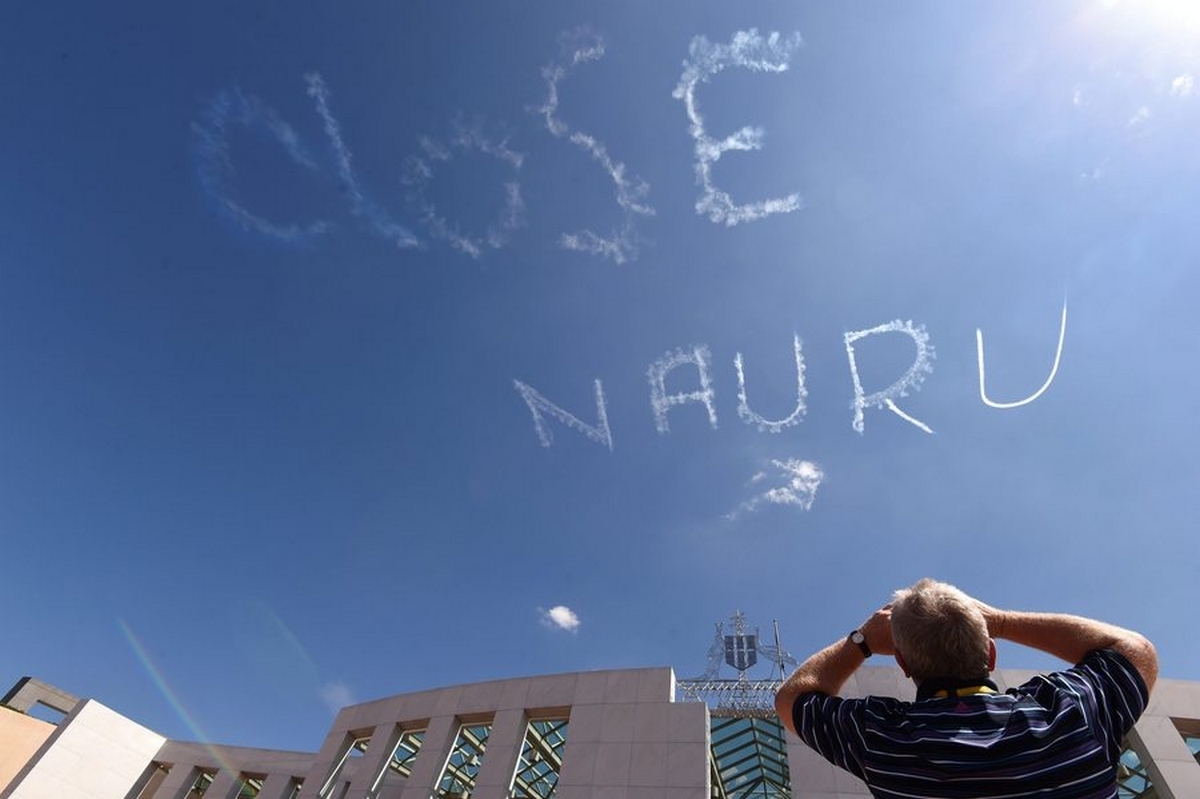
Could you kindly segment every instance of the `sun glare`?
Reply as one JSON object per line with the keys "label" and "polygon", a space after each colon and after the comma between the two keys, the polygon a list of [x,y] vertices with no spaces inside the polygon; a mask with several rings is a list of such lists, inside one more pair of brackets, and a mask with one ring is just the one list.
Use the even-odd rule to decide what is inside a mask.
{"label": "sun glare", "polygon": [[1100,0],[1100,6],[1113,14],[1117,22],[1139,28],[1148,33],[1161,36],[1170,36],[1191,35],[1200,29],[1200,3],[1195,0]]}

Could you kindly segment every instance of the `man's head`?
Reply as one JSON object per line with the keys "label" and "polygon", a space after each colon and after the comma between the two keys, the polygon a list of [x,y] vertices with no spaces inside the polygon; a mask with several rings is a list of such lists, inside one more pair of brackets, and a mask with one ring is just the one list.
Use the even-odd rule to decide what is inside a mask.
{"label": "man's head", "polygon": [[971,597],[952,585],[925,578],[908,588],[899,590],[894,595],[891,612],[892,633],[898,661],[903,669],[918,682],[931,678],[966,680],[986,677],[994,666],[995,652],[982,611]]}

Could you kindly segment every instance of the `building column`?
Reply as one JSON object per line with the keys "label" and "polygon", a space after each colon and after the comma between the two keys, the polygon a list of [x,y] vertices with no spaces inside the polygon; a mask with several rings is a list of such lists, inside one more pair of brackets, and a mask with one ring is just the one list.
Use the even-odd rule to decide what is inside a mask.
{"label": "building column", "polygon": [[327,736],[304,778],[303,786],[298,799],[317,799],[319,791],[334,769],[353,745],[355,738],[348,730],[337,728],[335,719],[335,727]]}
{"label": "building column", "polygon": [[205,799],[236,799],[237,784],[240,774],[231,772],[227,769],[222,769],[216,776],[214,780],[205,793]]}
{"label": "building column", "polygon": [[166,777],[155,792],[154,799],[184,799],[192,783],[199,774],[199,770],[193,763],[180,763],[172,766]]}
{"label": "building column", "polygon": [[1157,715],[1144,715],[1129,733],[1128,740],[1150,773],[1153,785],[1160,799],[1190,799],[1200,796],[1200,767],[1170,717]]}
{"label": "building column", "polygon": [[290,799],[290,791],[293,784],[293,775],[276,773],[268,776],[259,795],[259,799]]}
{"label": "building column", "polygon": [[496,711],[472,794],[473,799],[506,799],[509,787],[524,739],[526,720],[524,711],[518,708]]}
{"label": "building column", "polygon": [[412,772],[402,794],[403,799],[429,799],[449,755],[460,725],[459,719],[455,716],[438,716],[430,720],[421,749],[417,756]]}
{"label": "building column", "polygon": [[395,723],[385,723],[375,727],[371,735],[370,744],[358,764],[347,794],[350,797],[372,797],[371,789],[386,767],[401,737],[401,727]]}

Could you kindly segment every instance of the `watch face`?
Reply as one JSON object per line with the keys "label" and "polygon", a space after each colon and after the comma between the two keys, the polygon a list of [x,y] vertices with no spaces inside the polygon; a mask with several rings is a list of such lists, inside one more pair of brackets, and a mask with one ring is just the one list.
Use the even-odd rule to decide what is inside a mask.
{"label": "watch face", "polygon": [[865,636],[859,631],[854,631],[851,636],[851,641],[856,644],[861,644],[865,642]]}

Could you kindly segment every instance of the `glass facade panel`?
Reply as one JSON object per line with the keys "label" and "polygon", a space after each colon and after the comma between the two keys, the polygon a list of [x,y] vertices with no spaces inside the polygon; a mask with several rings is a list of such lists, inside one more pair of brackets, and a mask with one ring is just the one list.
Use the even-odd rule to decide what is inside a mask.
{"label": "glass facade panel", "polygon": [[201,799],[214,781],[216,774],[210,772],[200,771],[192,783],[186,796],[186,799]]}
{"label": "glass facade panel", "polygon": [[411,774],[411,770],[424,739],[425,730],[415,730],[413,731],[404,731],[388,763],[388,768],[406,778]]}
{"label": "glass facade panel", "polygon": [[370,741],[370,737],[364,737],[353,739],[318,793],[319,799],[334,799],[339,796],[339,780],[348,760],[362,756],[366,752]]}
{"label": "glass facade panel", "polygon": [[1127,747],[1120,756],[1118,770],[1118,799],[1155,799],[1158,794],[1154,789],[1149,774],[1137,753],[1131,748]]}
{"label": "glass facade panel", "polygon": [[434,793],[435,799],[467,799],[471,796],[491,729],[490,723],[483,724],[463,724],[460,728],[449,757]]}
{"label": "glass facade panel", "polygon": [[256,799],[262,789],[264,780],[260,778],[243,775],[240,780],[239,785],[239,790],[235,799]]}
{"label": "glass facade panel", "polygon": [[790,775],[783,729],[778,720],[773,718],[713,717],[711,721],[711,746],[712,798],[717,799],[791,799]]}
{"label": "glass facade panel", "polygon": [[132,795],[133,799],[150,799],[155,796],[158,789],[165,780],[170,771],[171,767],[165,764],[157,762],[152,762],[139,781]]}
{"label": "glass facade panel", "polygon": [[[1132,748],[1127,747],[1121,755],[1118,774],[1118,799],[1156,799],[1159,795],[1153,784],[1151,776],[1138,755]],[[1200,734],[1180,731],[1183,739],[1193,756],[1200,762]]]}
{"label": "glass facade panel", "polygon": [[548,799],[554,795],[562,763],[562,757],[568,726],[566,718],[565,719],[531,720],[528,725],[510,792],[511,799]]}
{"label": "glass facade panel", "polygon": [[1200,760],[1200,735],[1190,734],[1185,734],[1184,737],[1185,742],[1193,756]]}
{"label": "glass facade panel", "polygon": [[391,793],[386,789],[402,785],[411,774],[412,768],[425,736],[425,730],[404,730],[386,766],[380,775],[373,789],[372,796],[382,793]]}

